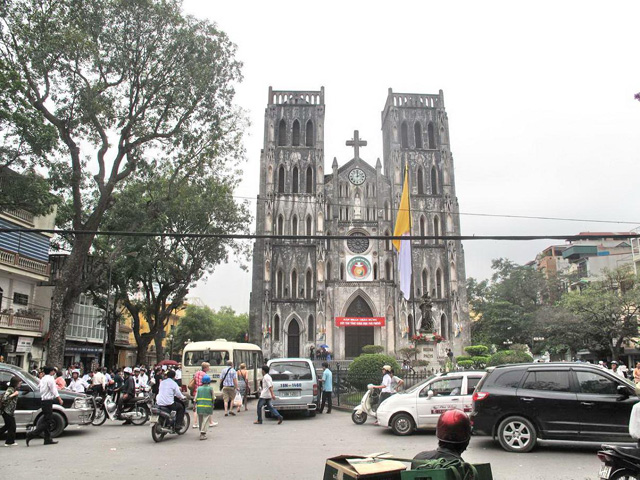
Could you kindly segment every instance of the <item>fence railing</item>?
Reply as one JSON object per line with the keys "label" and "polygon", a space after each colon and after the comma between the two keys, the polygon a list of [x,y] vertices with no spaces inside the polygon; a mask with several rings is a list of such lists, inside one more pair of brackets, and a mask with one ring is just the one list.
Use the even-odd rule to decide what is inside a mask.
{"label": "fence railing", "polygon": [[[368,384],[380,385],[382,382],[382,375],[377,377],[349,375],[348,369],[342,368],[332,369],[333,379],[333,405],[346,408],[352,408],[359,404],[367,389]],[[429,372],[416,371],[418,372],[396,372],[396,376],[400,377],[405,382],[399,391],[405,390],[434,376]]]}

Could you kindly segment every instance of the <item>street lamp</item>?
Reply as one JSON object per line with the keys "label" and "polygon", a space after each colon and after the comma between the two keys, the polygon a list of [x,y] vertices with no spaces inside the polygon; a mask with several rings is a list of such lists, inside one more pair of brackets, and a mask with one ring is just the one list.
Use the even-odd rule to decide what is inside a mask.
{"label": "street lamp", "polygon": [[174,337],[173,333],[170,333],[169,337],[170,345],[170,353],[169,357],[172,361],[173,359],[173,345]]}

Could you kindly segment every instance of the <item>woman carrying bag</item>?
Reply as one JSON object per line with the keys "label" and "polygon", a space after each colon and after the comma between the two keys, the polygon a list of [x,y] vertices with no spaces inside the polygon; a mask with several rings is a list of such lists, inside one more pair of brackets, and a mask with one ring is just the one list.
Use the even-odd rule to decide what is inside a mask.
{"label": "woman carrying bag", "polygon": [[247,397],[250,393],[250,387],[248,377],[248,373],[245,363],[241,363],[237,372],[238,385],[238,389],[242,399],[242,403],[237,406],[237,413],[239,413],[241,409],[242,404],[244,404],[244,410],[247,411]]}

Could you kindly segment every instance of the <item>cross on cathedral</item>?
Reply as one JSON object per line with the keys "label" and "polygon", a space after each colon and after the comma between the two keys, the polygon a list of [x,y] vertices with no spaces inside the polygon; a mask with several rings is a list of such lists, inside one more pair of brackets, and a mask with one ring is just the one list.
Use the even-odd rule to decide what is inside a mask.
{"label": "cross on cathedral", "polygon": [[360,146],[364,146],[368,145],[366,140],[361,140],[359,137],[359,131],[355,129],[354,133],[353,138],[354,139],[346,141],[346,145],[349,146],[353,146],[354,148],[354,157],[355,159],[359,159],[359,148]]}

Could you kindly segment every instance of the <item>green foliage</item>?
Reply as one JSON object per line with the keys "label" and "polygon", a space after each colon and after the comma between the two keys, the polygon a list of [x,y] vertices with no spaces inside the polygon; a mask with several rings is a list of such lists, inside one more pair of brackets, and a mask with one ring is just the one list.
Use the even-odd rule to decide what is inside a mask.
{"label": "green foliage", "polygon": [[417,352],[416,348],[407,347],[403,347],[396,352],[401,355],[404,359],[409,360],[410,360],[415,357],[415,356]]}
{"label": "green foliage", "polygon": [[473,360],[472,359],[472,357],[468,355],[461,355],[455,358],[458,363],[461,361]]}
{"label": "green foliage", "polygon": [[217,312],[209,307],[203,307],[188,305],[185,314],[178,325],[175,332],[175,341],[177,345],[182,345],[189,340],[194,341],[209,341],[221,338],[231,341],[243,342],[245,334],[248,330],[248,314],[236,314],[234,310],[230,307],[222,307]]}
{"label": "green foliage", "polygon": [[465,369],[470,369],[474,367],[474,363],[473,360],[469,360],[458,360],[457,363],[458,366]]}
{"label": "green foliage", "polygon": [[522,363],[528,363],[533,361],[533,358],[529,355],[521,351],[505,350],[496,353],[490,356],[488,361],[487,366],[496,366],[505,364]]}
{"label": "green foliage", "polygon": [[492,356],[487,355],[485,356],[473,356],[471,360],[472,360],[474,368],[481,369],[482,369],[486,368],[487,364]]}
{"label": "green foliage", "polygon": [[429,361],[422,359],[418,359],[420,360],[415,360],[412,362],[412,366],[415,367],[426,367],[429,365]]}
{"label": "green foliage", "polygon": [[365,354],[378,354],[383,352],[384,351],[384,347],[380,345],[366,345],[362,347],[362,353]]}
{"label": "green foliage", "polygon": [[474,356],[485,355],[489,350],[490,349],[486,346],[482,345],[477,345],[473,346],[470,346],[464,347],[465,352],[467,352],[470,356]]}
{"label": "green foliage", "polygon": [[365,389],[369,383],[380,384],[382,376],[381,372],[383,365],[388,365],[392,367],[396,373],[400,372],[398,363],[393,357],[382,354],[363,354],[358,357],[350,364],[348,374],[348,381],[355,387],[359,389]]}

